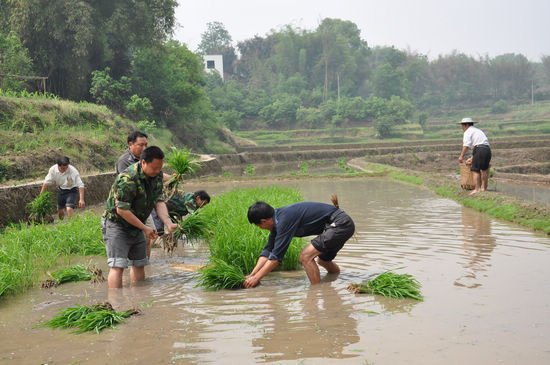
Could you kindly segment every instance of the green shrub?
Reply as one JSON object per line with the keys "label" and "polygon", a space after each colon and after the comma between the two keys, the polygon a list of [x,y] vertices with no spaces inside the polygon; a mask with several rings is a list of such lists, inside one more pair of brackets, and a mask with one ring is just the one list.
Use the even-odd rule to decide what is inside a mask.
{"label": "green shrub", "polygon": [[491,112],[496,114],[499,113],[505,113],[509,111],[509,107],[506,101],[501,99],[493,104],[491,108]]}
{"label": "green shrub", "polygon": [[8,161],[0,161],[0,182],[6,181],[11,179],[15,177],[15,174],[13,170],[14,166],[14,164]]}

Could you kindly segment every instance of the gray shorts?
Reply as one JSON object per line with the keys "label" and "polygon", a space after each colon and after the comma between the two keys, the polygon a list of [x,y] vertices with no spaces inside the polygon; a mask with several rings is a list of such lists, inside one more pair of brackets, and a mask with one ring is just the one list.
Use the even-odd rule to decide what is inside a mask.
{"label": "gray shorts", "polygon": [[137,232],[137,235],[133,234],[129,229],[124,227],[117,223],[113,222],[108,219],[102,218],[101,223],[103,238],[106,248],[108,259],[108,267],[126,268],[129,266],[143,267],[149,263],[146,252],[146,243],[145,234],[141,231]]}
{"label": "gray shorts", "polygon": [[322,261],[332,261],[336,256],[339,250],[343,247],[345,243],[355,232],[355,227],[353,221],[343,210],[337,209],[331,216],[325,227],[324,231],[318,236],[314,238],[311,242],[314,248],[323,253],[318,256]]}

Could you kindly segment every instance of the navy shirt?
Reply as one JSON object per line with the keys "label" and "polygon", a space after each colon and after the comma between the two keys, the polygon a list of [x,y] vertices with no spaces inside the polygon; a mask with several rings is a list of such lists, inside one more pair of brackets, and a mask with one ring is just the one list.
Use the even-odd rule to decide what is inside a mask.
{"label": "navy shirt", "polygon": [[274,227],[271,231],[266,245],[260,255],[266,257],[270,260],[275,260],[282,261],[293,237],[301,237],[321,234],[332,213],[338,209],[332,205],[315,202],[299,202],[290,205],[275,209],[274,218]]}

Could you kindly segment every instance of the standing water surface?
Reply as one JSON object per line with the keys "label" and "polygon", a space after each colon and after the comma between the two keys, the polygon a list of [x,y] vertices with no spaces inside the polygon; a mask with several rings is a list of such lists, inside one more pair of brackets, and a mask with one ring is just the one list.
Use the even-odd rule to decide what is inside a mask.
{"label": "standing water surface", "polygon": [[[303,270],[271,273],[255,289],[208,292],[194,286],[197,282],[192,273],[173,269],[174,264],[199,264],[206,260],[209,251],[202,245],[181,245],[170,258],[159,249],[155,251],[144,282],[109,292],[105,284],[72,283],[48,290],[35,289],[0,302],[0,364],[134,364],[250,364],[257,363],[304,364],[550,364],[550,287],[547,283],[550,273],[550,240],[547,236],[535,233],[466,208],[418,187],[377,179],[347,179],[342,180],[305,180],[279,183],[300,189],[306,199],[330,203],[330,194],[338,194],[341,206],[356,222],[356,234],[344,247],[335,260],[343,270],[338,276],[324,276],[324,283],[311,287]],[[116,330],[76,335],[67,330],[32,327],[40,321],[50,319],[59,309],[78,304],[92,304],[109,300],[119,310],[138,305],[143,313],[129,319]],[[348,293],[347,284],[362,282],[371,275],[387,270],[411,274],[422,284],[423,302]],[[232,188],[230,184],[208,184],[205,188],[214,195]]]}

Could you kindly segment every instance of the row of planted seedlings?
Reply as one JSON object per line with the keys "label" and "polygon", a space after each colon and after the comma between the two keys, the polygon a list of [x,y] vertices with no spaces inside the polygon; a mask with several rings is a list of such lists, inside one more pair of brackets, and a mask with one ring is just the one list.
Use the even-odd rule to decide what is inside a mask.
{"label": "row of planted seedlings", "polygon": [[[209,263],[198,271],[198,285],[211,290],[234,288],[241,288],[247,274],[252,271],[263,248],[266,244],[269,232],[249,223],[247,217],[248,207],[257,201],[264,201],[276,208],[303,200],[301,193],[295,189],[274,186],[233,190],[216,197],[199,213],[211,227],[212,234],[206,239],[210,249]],[[294,237],[283,261],[277,269],[284,270],[295,270],[300,267],[299,255],[303,247],[303,239]]]}

